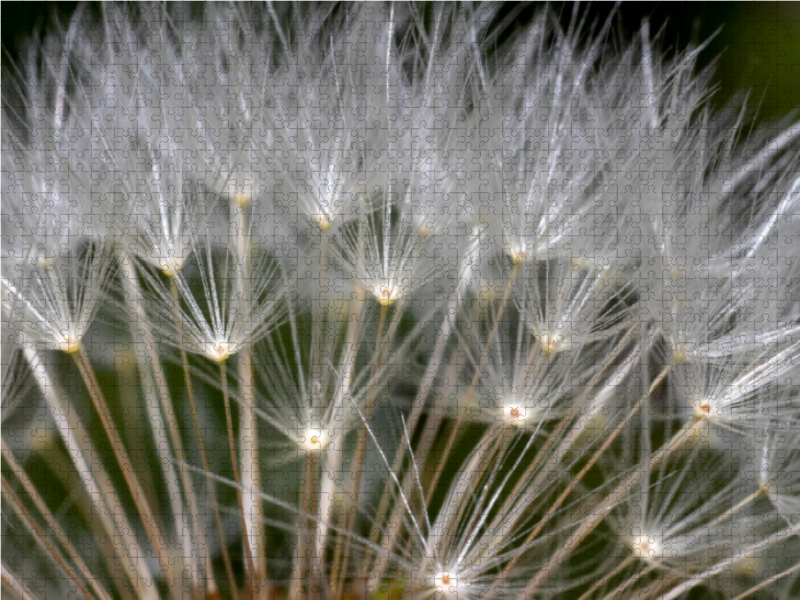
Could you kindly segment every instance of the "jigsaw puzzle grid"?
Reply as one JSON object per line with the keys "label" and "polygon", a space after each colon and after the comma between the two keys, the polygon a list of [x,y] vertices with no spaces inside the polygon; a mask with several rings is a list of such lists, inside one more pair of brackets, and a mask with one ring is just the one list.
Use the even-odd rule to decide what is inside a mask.
{"label": "jigsaw puzzle grid", "polygon": [[2,152],[2,592],[12,598],[373,600],[793,598],[800,594],[800,133],[795,114],[760,126],[745,103],[715,107],[711,71],[697,67],[703,41],[683,49],[665,49],[661,31],[644,20],[632,42],[621,42],[613,18],[592,22],[578,6],[561,13],[527,4],[369,3],[85,4],[4,70]]}

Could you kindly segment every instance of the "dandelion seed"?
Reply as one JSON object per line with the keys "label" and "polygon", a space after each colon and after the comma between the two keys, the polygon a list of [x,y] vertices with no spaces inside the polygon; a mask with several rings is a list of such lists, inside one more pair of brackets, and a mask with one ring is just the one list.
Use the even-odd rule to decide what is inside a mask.
{"label": "dandelion seed", "polygon": [[[503,322],[492,324],[487,332],[476,330],[471,326],[461,334],[472,343],[464,343],[463,351],[468,366],[464,373],[464,387],[470,396],[457,398],[459,408],[476,404],[479,418],[488,422],[499,421],[511,427],[535,427],[543,421],[560,418],[566,408],[567,399],[564,378],[570,369],[560,365],[554,368],[549,359],[553,348],[531,336],[522,323],[516,330],[507,328]],[[470,385],[477,372],[478,378],[474,387]],[[495,308],[491,306],[487,312],[493,313]],[[581,377],[578,371],[571,376]]]}
{"label": "dandelion seed", "polygon": [[19,323],[23,342],[71,353],[77,352],[99,308],[114,268],[112,249],[98,241],[96,248],[91,241],[82,246],[73,242],[43,267],[38,257],[17,265],[11,279],[2,278],[2,297],[5,310],[14,311],[10,317]]}
{"label": "dandelion seed", "polygon": [[433,240],[428,236],[422,236],[406,216],[399,214],[395,223],[394,204],[387,199],[380,211],[366,213],[356,221],[345,224],[335,242],[343,269],[364,287],[382,306],[388,306],[399,300],[405,299],[428,282],[440,272],[444,266],[436,260],[433,250]]}
{"label": "dandelion seed", "polygon": [[317,452],[321,452],[327,445],[330,438],[325,431],[318,429],[309,429],[304,431],[300,437],[304,440],[303,445],[304,448],[310,451]]}
{"label": "dandelion seed", "polygon": [[[3,540],[17,551],[3,554],[2,591],[31,598],[232,598],[468,600],[562,598],[796,597],[800,572],[798,442],[792,432],[800,415],[796,229],[799,129],[791,122],[752,128],[742,110],[714,110],[710,70],[697,68],[705,44],[664,54],[665,32],[652,36],[646,21],[630,44],[615,33],[614,17],[591,26],[581,9],[566,15],[514,5],[457,3],[102,4],[43,34],[18,66],[4,60],[2,200]],[[89,340],[109,349],[136,344],[142,352],[112,360],[85,349]],[[103,426],[85,429],[81,420],[89,414]]]}
{"label": "dandelion seed", "polygon": [[[285,315],[282,273],[277,263],[264,253],[238,258],[236,250],[223,248],[224,256],[215,257],[207,239],[194,254],[202,285],[199,295],[182,271],[176,273],[165,283],[147,270],[139,270],[149,287],[144,297],[152,309],[151,316],[158,331],[166,342],[207,357],[214,362],[221,363],[262,338],[281,322]],[[245,279],[245,269],[253,274]]]}
{"label": "dandelion seed", "polygon": [[740,362],[732,357],[725,361],[714,361],[707,359],[703,362],[683,363],[677,368],[676,386],[689,404],[695,419],[701,419],[719,427],[736,431],[752,433],[771,429],[770,423],[790,418],[794,409],[792,402],[770,406],[770,398],[777,386],[781,386],[797,368],[791,358],[795,351],[791,346],[778,351],[773,349],[752,357],[746,362]]}
{"label": "dandelion seed", "polygon": [[627,326],[635,312],[629,305],[635,287],[628,282],[615,289],[611,284],[617,274],[622,275],[620,271],[610,266],[597,265],[592,271],[584,270],[575,271],[571,264],[563,260],[537,262],[519,275],[515,298],[526,323],[547,353],[559,353],[573,347],[580,347],[590,342],[609,338]]}
{"label": "dandelion seed", "polygon": [[796,524],[800,518],[800,443],[796,434],[772,431],[766,437],[762,445],[761,464],[759,474],[760,490],[768,496],[779,513],[791,524]]}

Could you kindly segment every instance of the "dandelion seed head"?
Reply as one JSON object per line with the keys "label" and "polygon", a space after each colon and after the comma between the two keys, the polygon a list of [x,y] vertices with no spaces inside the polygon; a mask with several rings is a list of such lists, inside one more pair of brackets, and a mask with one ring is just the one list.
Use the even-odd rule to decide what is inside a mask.
{"label": "dandelion seed head", "polygon": [[566,348],[566,344],[564,343],[563,336],[559,335],[555,335],[547,332],[540,334],[540,341],[543,351],[547,355],[564,351]]}
{"label": "dandelion seed head", "polygon": [[683,276],[684,270],[684,266],[680,264],[671,264],[668,268],[667,272],[670,279],[674,281],[679,279]]}
{"label": "dandelion seed head", "polygon": [[183,267],[184,263],[183,259],[172,257],[167,257],[163,258],[160,258],[156,260],[159,269],[168,277],[174,277]]}
{"label": "dandelion seed head", "polygon": [[753,552],[749,552],[744,556],[738,559],[734,562],[732,570],[735,575],[739,577],[753,577],[765,567],[765,561]]}
{"label": "dandelion seed head", "polygon": [[321,231],[325,231],[329,230],[332,224],[333,220],[334,220],[332,216],[331,217],[324,215],[316,215],[315,219]]}
{"label": "dandelion seed head", "polygon": [[99,308],[114,271],[113,250],[111,244],[74,242],[58,253],[35,253],[12,269],[6,268],[4,274],[13,279],[3,279],[2,288],[3,303],[15,311],[19,319],[22,341],[69,353],[77,351]]}
{"label": "dandelion seed head", "polygon": [[307,428],[298,434],[298,442],[301,448],[313,452],[320,452],[325,449],[332,440],[327,431],[323,429],[311,428]]}
{"label": "dandelion seed head", "polygon": [[800,434],[770,431],[762,442],[760,470],[758,481],[760,486],[759,491],[767,496],[772,504],[787,522],[791,524],[800,524]]}
{"label": "dandelion seed head", "polygon": [[[106,3],[44,38],[18,71],[25,108],[9,120],[27,132],[4,131],[2,313],[13,350],[40,384],[49,420],[27,424],[30,449],[73,461],[66,471],[85,485],[70,496],[82,510],[50,513],[54,498],[37,492],[47,478],[23,479],[12,449],[3,453],[5,531],[30,537],[56,566],[41,578],[89,588],[81,597],[250,596],[256,580],[274,597],[301,598],[309,593],[372,600],[383,583],[418,600],[637,596],[647,590],[671,599],[709,568],[773,575],[748,545],[785,540],[800,520],[799,440],[776,435],[797,422],[797,355],[796,267],[787,250],[774,282],[763,286],[746,271],[774,272],[774,239],[789,239],[798,194],[796,132],[778,149],[775,135],[717,119],[693,51],[660,58],[646,23],[634,44],[619,43],[611,30],[575,13],[568,27],[547,8],[526,28],[504,17],[530,11],[500,4],[212,3],[189,11],[181,5]],[[73,355],[106,338],[109,320],[123,313],[140,353],[120,351],[91,378],[98,353],[76,356],[85,385],[73,399],[60,373],[35,356],[41,348]],[[120,390],[121,409],[102,424],[111,429],[147,414],[150,457],[126,457],[133,438],[82,432],[84,415],[100,414],[109,370],[134,384]],[[13,560],[3,564],[3,589],[37,580],[38,564]],[[713,429],[742,448],[689,447],[681,436]],[[230,464],[219,458],[215,433],[202,439],[196,416],[229,437]],[[236,487],[238,506],[217,504],[212,479]],[[110,440],[114,451],[88,469],[84,458]],[[768,431],[758,476],[752,475],[759,431]],[[182,374],[156,342],[181,349]],[[271,538],[292,551],[260,559]],[[239,527],[220,524],[220,508],[241,520]],[[172,427],[191,404],[192,427]],[[105,477],[113,458],[126,477]],[[622,563],[601,549],[623,547]],[[211,404],[224,397],[225,423]],[[649,389],[650,366],[664,369]],[[213,471],[228,463],[233,481]],[[158,469],[144,474],[130,463]]]}
{"label": "dandelion seed head", "polygon": [[252,199],[251,193],[246,191],[241,191],[233,194],[232,200],[235,205],[239,207],[245,207],[249,205]]}
{"label": "dandelion seed head", "polygon": [[514,265],[520,265],[524,264],[533,260],[533,255],[524,247],[514,247],[512,246],[505,251],[511,259]]}
{"label": "dandelion seed head", "polygon": [[66,335],[62,341],[58,343],[58,349],[63,352],[68,354],[72,354],[78,352],[81,346],[81,342],[80,338],[74,336]]}
{"label": "dandelion seed head", "polygon": [[239,351],[238,345],[227,341],[218,340],[211,342],[206,342],[204,351],[203,353],[213,361],[218,363],[222,363]]}
{"label": "dandelion seed head", "polygon": [[658,557],[661,553],[662,549],[655,537],[644,535],[637,535],[632,539],[631,548],[636,557],[645,560],[649,560]]}
{"label": "dandelion seed head", "polygon": [[694,418],[698,420],[707,420],[712,418],[712,412],[714,409],[714,405],[712,399],[708,398],[704,398],[700,399],[694,399],[692,402]]}
{"label": "dandelion seed head", "polygon": [[524,406],[520,406],[516,404],[505,404],[502,409],[502,418],[507,424],[513,427],[520,426],[524,424],[526,410]]}
{"label": "dandelion seed head", "polygon": [[285,316],[283,293],[285,283],[280,266],[267,253],[239,256],[236,239],[220,249],[222,255],[216,255],[212,249],[211,236],[205,236],[192,253],[192,269],[197,268],[203,286],[198,289],[191,286],[191,273],[187,275],[183,266],[176,271],[170,270],[168,285],[148,266],[138,264],[140,274],[149,284],[144,294],[151,317],[162,324],[155,332],[166,342],[219,363],[251,346],[279,324]]}
{"label": "dandelion seed head", "polygon": [[376,298],[381,306],[390,306],[402,296],[397,286],[391,285],[389,286],[383,286],[377,291],[375,293]]}
{"label": "dandelion seed head", "polygon": [[52,268],[53,265],[51,260],[44,254],[40,254],[38,257],[37,262],[41,268],[46,270]]}
{"label": "dandelion seed head", "polygon": [[443,571],[434,576],[434,585],[437,590],[444,598],[453,599],[458,598],[459,592],[459,578],[451,575],[449,571]]}
{"label": "dandelion seed head", "polygon": [[477,220],[477,222],[472,226],[471,233],[473,237],[478,237],[486,231],[487,225],[484,220]]}
{"label": "dandelion seed head", "polygon": [[698,349],[694,348],[690,343],[679,343],[673,342],[671,345],[671,359],[674,364],[690,363],[701,355]]}

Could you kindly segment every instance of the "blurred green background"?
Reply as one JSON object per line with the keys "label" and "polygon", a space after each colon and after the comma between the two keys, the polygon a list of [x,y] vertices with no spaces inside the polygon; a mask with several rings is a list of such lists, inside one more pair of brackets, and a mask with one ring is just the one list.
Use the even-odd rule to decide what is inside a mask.
{"label": "blurred green background", "polygon": [[[644,19],[650,19],[652,35],[664,27],[664,48],[683,48],[692,41],[702,41],[719,32],[700,57],[700,67],[717,60],[716,83],[720,88],[714,99],[717,106],[724,106],[738,90],[749,91],[748,107],[758,109],[757,120],[762,123],[771,119],[782,117],[800,105],[800,2],[627,2],[619,5],[615,18],[623,38],[630,39],[635,35]],[[5,2],[2,6],[2,26],[3,62],[17,58],[19,49],[27,38],[38,39],[54,18],[66,20],[78,6],[78,2]],[[581,7],[592,19],[605,20],[614,7],[613,2],[594,2]],[[524,8],[516,17],[521,27],[541,3],[535,2]],[[574,7],[573,3],[555,2],[550,5],[566,19]],[[519,3],[506,2],[501,9],[509,14],[518,13]],[[86,9],[96,10],[96,3],[86,3]]]}

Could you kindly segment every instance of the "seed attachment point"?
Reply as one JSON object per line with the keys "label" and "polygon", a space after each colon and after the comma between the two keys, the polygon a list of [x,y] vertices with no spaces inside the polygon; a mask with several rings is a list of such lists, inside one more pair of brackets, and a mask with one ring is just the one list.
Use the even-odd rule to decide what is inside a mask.
{"label": "seed attachment point", "polygon": [[81,340],[71,336],[67,336],[59,345],[59,350],[67,354],[74,354],[80,350],[81,344]]}
{"label": "seed attachment point", "polygon": [[304,450],[315,452],[320,452],[326,447],[330,440],[329,437],[324,430],[316,429],[308,429],[300,433],[299,444]]}
{"label": "seed attachment point", "polygon": [[232,343],[223,341],[216,342],[211,342],[207,343],[205,354],[212,360],[217,363],[221,363],[225,361],[237,351],[236,345]]}
{"label": "seed attachment point", "polygon": [[695,403],[694,408],[694,415],[695,419],[700,420],[707,420],[711,414],[712,410],[712,406],[711,402],[707,399],[703,399]]}
{"label": "seed attachment point", "polygon": [[326,231],[331,228],[332,222],[331,224],[332,219],[331,219],[325,215],[318,215],[315,219],[321,231]]}
{"label": "seed attachment point", "polygon": [[399,295],[397,288],[393,286],[389,287],[381,287],[378,293],[375,294],[378,301],[381,306],[390,306],[398,299]]}

